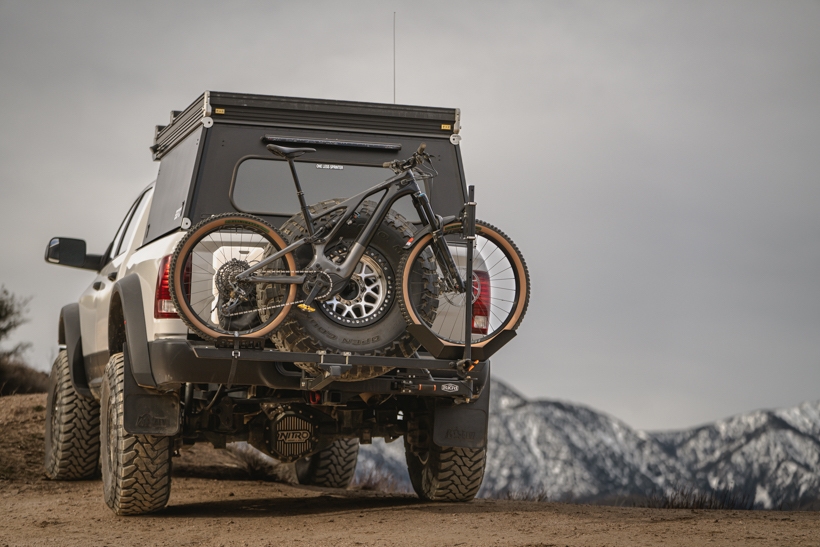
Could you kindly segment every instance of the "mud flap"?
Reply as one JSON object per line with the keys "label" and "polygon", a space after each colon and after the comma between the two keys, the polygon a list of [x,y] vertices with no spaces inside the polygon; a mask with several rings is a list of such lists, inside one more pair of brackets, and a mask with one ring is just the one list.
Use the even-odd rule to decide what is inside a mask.
{"label": "mud flap", "polygon": [[439,398],[436,405],[433,422],[433,442],[440,447],[481,448],[486,447],[487,439],[490,395],[490,361],[485,364],[483,388],[478,399],[470,403],[457,405]]}
{"label": "mud flap", "polygon": [[135,381],[132,371],[127,344],[123,347],[124,373],[124,388],[123,425],[126,432],[132,434],[162,436],[174,436],[178,434],[180,429],[180,403],[178,394],[174,392],[164,393],[142,387]]}

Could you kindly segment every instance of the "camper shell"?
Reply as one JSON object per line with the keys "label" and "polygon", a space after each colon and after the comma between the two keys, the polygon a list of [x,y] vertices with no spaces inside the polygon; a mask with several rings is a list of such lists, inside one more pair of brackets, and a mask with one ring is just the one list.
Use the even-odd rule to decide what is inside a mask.
{"label": "camper shell", "polygon": [[[193,224],[214,214],[237,211],[253,213],[278,227],[299,210],[250,211],[235,199],[236,179],[242,163],[249,160],[278,161],[265,147],[270,143],[288,146],[307,146],[316,149],[316,153],[297,159],[297,163],[335,166],[354,165],[383,170],[385,180],[391,173],[381,164],[413,154],[421,142],[427,143],[427,151],[436,158],[435,166],[439,174],[426,191],[435,211],[442,215],[455,215],[464,207],[466,184],[459,146],[460,110],[455,108],[439,108],[214,92],[206,92],[183,111],[172,111],[170,124],[156,127],[152,155],[160,165],[145,243],[149,243],[181,227],[187,218]],[[320,188],[320,195],[312,195],[309,180],[305,189],[307,201],[312,204],[328,197],[348,197],[343,194],[334,194],[334,188]],[[275,197],[279,191],[294,196],[291,176],[284,171],[278,187],[270,187],[270,195]]]}

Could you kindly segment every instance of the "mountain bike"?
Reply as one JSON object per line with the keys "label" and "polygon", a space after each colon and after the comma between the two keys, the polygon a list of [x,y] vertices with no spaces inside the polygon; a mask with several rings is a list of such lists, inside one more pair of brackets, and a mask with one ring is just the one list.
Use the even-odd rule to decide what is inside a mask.
{"label": "mountain bike", "polygon": [[[473,319],[471,341],[479,345],[520,325],[529,299],[529,277],[522,255],[505,234],[488,224],[477,220],[474,239],[465,239],[465,214],[446,217],[437,216],[420,185],[437,174],[423,143],[410,158],[385,163],[396,175],[348,199],[325,202],[322,207],[308,207],[293,160],[316,149],[291,148],[270,144],[266,148],[289,164],[301,211],[298,219],[304,234],[289,241],[277,229],[258,217],[242,213],[217,214],[192,227],[179,243],[171,259],[169,283],[173,301],[183,321],[204,339],[217,341],[221,336],[267,338],[292,314],[328,313],[340,329],[363,327],[382,321],[387,308],[399,307],[408,325],[422,328],[451,346],[465,343],[467,334],[456,327],[464,318],[469,292]],[[409,195],[420,220],[420,227],[400,241],[401,262],[396,273],[381,260],[374,237],[396,201]],[[472,243],[476,259],[471,282],[466,281],[466,247]],[[337,336],[328,332],[330,351]],[[376,204],[366,198],[381,195]],[[392,340],[380,340],[382,346]]]}

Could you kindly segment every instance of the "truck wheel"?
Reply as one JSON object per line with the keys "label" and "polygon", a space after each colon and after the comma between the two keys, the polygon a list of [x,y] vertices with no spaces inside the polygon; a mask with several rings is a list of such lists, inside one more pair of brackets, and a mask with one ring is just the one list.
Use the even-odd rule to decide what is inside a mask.
{"label": "truck wheel", "polygon": [[[404,217],[391,211],[380,226],[347,288],[338,295],[323,302],[316,302],[314,313],[295,309],[272,336],[273,341],[281,350],[299,352],[349,352],[363,355],[408,357],[420,346],[406,330],[406,324],[399,306],[396,282],[405,243],[413,236],[412,227]],[[376,204],[366,200],[359,209],[359,214],[351,224],[342,228],[336,243],[326,249],[328,255],[341,262],[362,226],[373,214]],[[355,381],[376,377],[389,371],[393,367],[377,366],[355,366],[341,376],[341,381]],[[298,213],[279,228],[288,243],[307,235],[302,216]],[[309,208],[317,216],[343,200],[334,199],[321,202]],[[303,252],[307,247],[293,251],[299,268],[304,268],[312,256],[312,252]],[[311,374],[321,374],[319,368],[313,363],[295,363]],[[300,291],[297,301],[305,297]]]}
{"label": "truck wheel", "polygon": [[98,402],[81,396],[76,392],[71,381],[67,354],[66,350],[61,350],[54,363],[49,378],[45,439],[45,473],[48,478],[55,480],[75,480],[92,478],[98,474],[100,455],[100,408]]}
{"label": "truck wheel", "polygon": [[172,438],[147,435],[133,435],[126,432],[123,426],[124,372],[123,353],[113,354],[106,367],[102,388],[101,407],[102,473],[105,502],[117,515],[138,515],[160,510],[167,504],[171,485],[171,468]]}
{"label": "truck wheel", "polygon": [[428,501],[466,502],[475,498],[482,483],[486,461],[486,450],[466,448],[443,448],[431,443],[429,449],[419,455],[413,452],[405,442],[405,449],[409,475],[414,490],[421,499]]}
{"label": "truck wheel", "polygon": [[296,461],[296,471],[299,484],[332,488],[347,488],[354,477],[359,449],[358,439],[341,439],[333,442],[331,446],[311,456]]}

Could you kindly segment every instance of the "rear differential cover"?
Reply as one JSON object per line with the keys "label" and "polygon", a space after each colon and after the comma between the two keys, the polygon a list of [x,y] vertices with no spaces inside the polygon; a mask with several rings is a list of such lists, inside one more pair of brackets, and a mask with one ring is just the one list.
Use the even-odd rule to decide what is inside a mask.
{"label": "rear differential cover", "polygon": [[287,463],[292,462],[315,450],[317,441],[315,425],[309,420],[309,416],[297,410],[287,410],[275,416],[269,424],[268,446],[272,455],[281,461]]}

